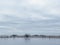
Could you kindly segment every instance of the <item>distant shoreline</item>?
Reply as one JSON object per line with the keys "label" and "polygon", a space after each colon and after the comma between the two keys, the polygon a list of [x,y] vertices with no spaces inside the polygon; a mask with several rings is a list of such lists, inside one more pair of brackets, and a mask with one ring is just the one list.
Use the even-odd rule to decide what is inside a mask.
{"label": "distant shoreline", "polygon": [[24,35],[9,35],[11,36],[5,35],[1,35],[0,38],[60,38],[60,36],[56,36],[52,35],[54,36],[50,35],[30,35],[26,34]]}

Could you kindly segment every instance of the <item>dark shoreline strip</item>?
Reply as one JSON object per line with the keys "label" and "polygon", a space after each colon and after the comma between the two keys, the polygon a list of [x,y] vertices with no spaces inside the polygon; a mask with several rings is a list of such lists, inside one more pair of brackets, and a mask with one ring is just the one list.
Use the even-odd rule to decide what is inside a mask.
{"label": "dark shoreline strip", "polygon": [[7,37],[0,37],[1,38],[60,38],[60,36],[44,36],[46,37],[40,36],[33,36],[27,37],[23,36],[15,37],[9,37],[5,36]]}

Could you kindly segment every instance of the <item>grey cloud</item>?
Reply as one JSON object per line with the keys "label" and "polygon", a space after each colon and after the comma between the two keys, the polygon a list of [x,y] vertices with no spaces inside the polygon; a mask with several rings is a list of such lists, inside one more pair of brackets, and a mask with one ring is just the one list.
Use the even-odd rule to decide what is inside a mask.
{"label": "grey cloud", "polygon": [[[49,9],[47,9],[47,6],[44,7],[42,8],[39,5],[38,6],[37,5],[30,5],[30,4],[28,4],[26,5],[26,2],[23,2],[24,0],[16,0],[17,1],[17,4],[16,7],[14,8],[17,11],[17,14],[16,15],[10,15],[10,14],[2,14],[3,16],[2,16],[3,17],[3,21],[0,21],[0,26],[2,26],[2,27],[0,27],[0,30],[1,32],[0,33],[2,33],[5,34],[6,33],[7,34],[8,31],[10,35],[10,31],[12,33],[14,32],[14,33],[32,33],[33,34],[34,33],[40,34],[40,33],[42,34],[43,32],[44,34],[51,33],[53,34],[54,33],[55,34],[55,33],[58,33],[59,34],[60,33],[60,28],[59,27],[60,27],[60,20],[59,19],[60,19],[60,15],[58,15],[56,14],[55,16],[54,14],[51,14],[47,10],[49,10]],[[36,13],[36,16],[43,16],[43,17],[46,17],[47,19],[44,20],[44,19],[39,19],[39,20],[32,20],[33,17],[31,17],[32,15],[35,16]],[[21,1],[18,3],[18,1]],[[48,19],[48,18],[51,18],[51,19]],[[8,7],[9,9],[11,9]],[[18,5],[18,4],[20,4]],[[18,15],[18,14],[20,14]],[[47,18],[47,17],[49,17]],[[26,1],[26,0],[25,1]],[[22,2],[23,2],[23,3]],[[25,5],[24,5],[25,4]],[[48,6],[49,7],[49,6]],[[5,7],[6,8],[6,7]],[[38,17],[37,17],[38,18]]]}

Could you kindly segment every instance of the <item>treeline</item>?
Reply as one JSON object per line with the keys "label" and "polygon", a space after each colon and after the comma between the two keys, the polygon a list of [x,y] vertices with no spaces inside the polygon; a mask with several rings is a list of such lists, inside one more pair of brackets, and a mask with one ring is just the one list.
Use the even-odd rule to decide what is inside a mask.
{"label": "treeline", "polygon": [[52,35],[54,36],[50,35],[31,35],[27,34],[23,35],[18,35],[14,34],[9,36],[7,35],[0,35],[0,38],[60,38],[60,34],[59,36],[56,36]]}

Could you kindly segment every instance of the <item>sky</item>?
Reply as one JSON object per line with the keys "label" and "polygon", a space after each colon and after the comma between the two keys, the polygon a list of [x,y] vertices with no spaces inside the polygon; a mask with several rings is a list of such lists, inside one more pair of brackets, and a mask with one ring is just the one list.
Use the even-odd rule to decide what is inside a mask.
{"label": "sky", "polygon": [[55,34],[59,35],[60,33],[60,0],[0,0],[0,35],[9,34],[9,35],[12,34],[26,34],[24,33],[33,34]]}

